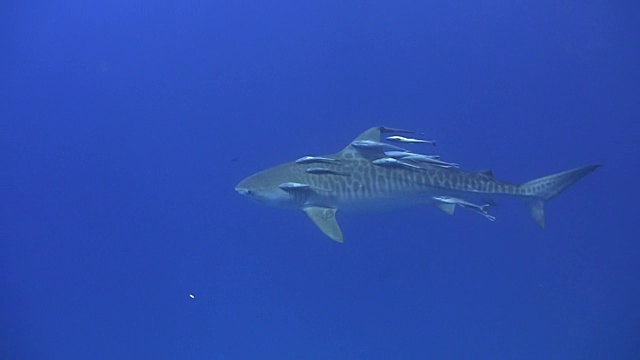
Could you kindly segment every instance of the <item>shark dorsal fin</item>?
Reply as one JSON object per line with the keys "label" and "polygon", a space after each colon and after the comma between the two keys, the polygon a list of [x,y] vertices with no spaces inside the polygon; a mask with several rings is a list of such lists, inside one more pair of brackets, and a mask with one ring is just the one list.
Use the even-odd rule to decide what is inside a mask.
{"label": "shark dorsal fin", "polygon": [[[335,158],[342,158],[363,157],[362,152],[350,145],[354,142],[361,141],[372,141],[379,142],[381,137],[380,136],[380,127],[372,127],[364,132],[354,139],[341,151],[337,154],[335,154]],[[368,158],[374,159],[382,156],[385,153],[382,151],[369,154],[363,154]]]}
{"label": "shark dorsal fin", "polygon": [[417,132],[408,130],[401,129],[382,126],[376,126],[369,129],[362,133],[356,138],[353,141],[371,140],[377,142],[381,141],[381,133],[394,133],[417,134],[422,134]]}
{"label": "shark dorsal fin", "polygon": [[357,141],[368,140],[379,142],[381,138],[380,133],[381,135],[381,129],[383,129],[383,127],[373,127],[358,135],[360,136],[356,137],[353,141]]}
{"label": "shark dorsal fin", "polygon": [[371,149],[363,151],[355,148],[350,144],[363,141],[380,142],[381,140],[381,133],[385,132],[389,132],[391,130],[396,130],[386,127],[378,126],[370,128],[364,132],[354,139],[352,141],[349,145],[340,152],[340,155],[352,154],[355,156],[359,156],[368,158],[373,159],[384,157],[384,151],[379,149]]}
{"label": "shark dorsal fin", "polygon": [[402,151],[406,151],[407,150],[385,143],[388,149],[354,149],[352,144],[360,142],[366,142],[381,143],[381,133],[407,133],[420,134],[413,131],[381,126],[377,126],[368,129],[357,137],[344,149],[343,149],[339,155],[353,154],[358,153],[365,158],[374,159],[386,157],[384,150],[394,149]]}
{"label": "shark dorsal fin", "polygon": [[340,228],[337,222],[335,217],[336,209],[321,207],[316,207],[312,206],[303,208],[304,211],[320,230],[326,235],[333,240],[342,243],[343,241],[343,236]]}
{"label": "shark dorsal fin", "polygon": [[488,169],[485,169],[477,171],[477,173],[490,177],[494,177],[492,170]]}

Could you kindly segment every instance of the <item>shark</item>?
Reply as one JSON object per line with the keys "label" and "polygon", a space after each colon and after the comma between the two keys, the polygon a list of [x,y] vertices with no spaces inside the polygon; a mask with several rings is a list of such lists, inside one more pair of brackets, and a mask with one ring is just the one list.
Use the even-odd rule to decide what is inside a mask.
{"label": "shark", "polygon": [[[421,134],[412,131],[382,126],[367,129],[338,153],[319,156],[308,156],[261,171],[240,181],[235,188],[238,193],[262,204],[285,209],[302,210],[325,235],[334,241],[342,243],[345,239],[336,219],[336,213],[357,213],[375,210],[391,210],[420,205],[431,205],[452,216],[456,208],[466,209],[479,214],[492,221],[496,218],[488,213],[495,197],[512,197],[522,199],[534,220],[541,228],[545,227],[544,205],[549,201],[601,165],[596,164],[584,166],[542,177],[520,184],[515,184],[497,179],[490,170],[466,171],[443,161],[422,161],[426,159],[440,159],[437,155],[416,154],[407,149],[387,143],[381,138],[382,134]],[[399,135],[393,135],[392,139],[404,139]],[[417,138],[410,143],[421,143]]]}

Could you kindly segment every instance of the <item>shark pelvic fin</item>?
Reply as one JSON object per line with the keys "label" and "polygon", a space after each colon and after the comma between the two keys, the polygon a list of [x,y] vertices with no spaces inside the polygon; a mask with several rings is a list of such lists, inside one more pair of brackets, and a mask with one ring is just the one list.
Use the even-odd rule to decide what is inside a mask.
{"label": "shark pelvic fin", "polygon": [[343,241],[343,236],[340,228],[337,222],[335,217],[336,209],[320,207],[306,207],[302,209],[305,211],[305,212],[320,230],[327,236],[333,240],[342,243]]}
{"label": "shark pelvic fin", "polygon": [[545,227],[544,206],[544,201],[540,199],[531,199],[525,202],[525,203],[530,212],[531,216],[542,229],[546,228]]}
{"label": "shark pelvic fin", "polygon": [[455,204],[441,202],[437,202],[435,205],[441,210],[446,213],[450,215],[453,215],[455,210]]}

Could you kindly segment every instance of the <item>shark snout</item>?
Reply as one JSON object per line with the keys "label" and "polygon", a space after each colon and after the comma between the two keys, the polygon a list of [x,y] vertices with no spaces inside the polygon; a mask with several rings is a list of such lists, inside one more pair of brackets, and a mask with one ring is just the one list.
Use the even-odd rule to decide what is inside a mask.
{"label": "shark snout", "polygon": [[250,192],[247,188],[240,186],[236,186],[235,189],[235,191],[239,193],[241,195],[249,195],[250,193]]}

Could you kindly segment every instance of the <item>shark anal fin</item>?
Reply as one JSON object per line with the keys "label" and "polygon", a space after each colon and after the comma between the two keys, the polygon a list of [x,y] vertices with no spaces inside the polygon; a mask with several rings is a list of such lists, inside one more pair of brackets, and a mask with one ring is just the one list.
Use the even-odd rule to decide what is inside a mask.
{"label": "shark anal fin", "polygon": [[321,207],[306,207],[302,209],[305,211],[305,212],[319,229],[326,235],[333,240],[342,243],[343,241],[343,236],[340,228],[336,220],[335,215],[337,210],[336,209]]}

